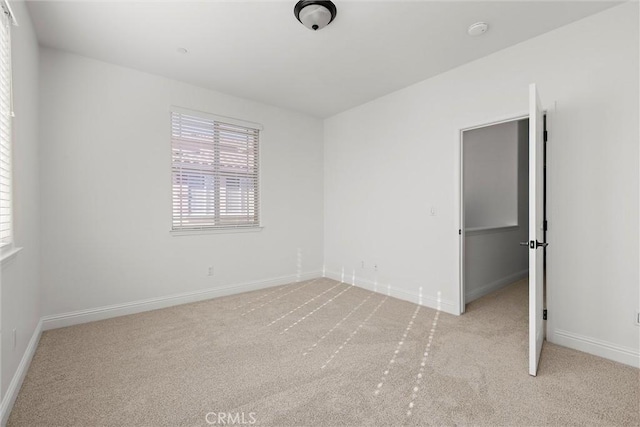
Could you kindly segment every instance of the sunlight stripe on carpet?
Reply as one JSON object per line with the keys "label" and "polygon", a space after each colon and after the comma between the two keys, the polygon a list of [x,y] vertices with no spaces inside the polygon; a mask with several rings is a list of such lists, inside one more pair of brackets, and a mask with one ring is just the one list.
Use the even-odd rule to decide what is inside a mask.
{"label": "sunlight stripe on carpet", "polygon": [[353,284],[352,286],[348,287],[339,293],[328,300],[324,303],[307,314],[280,332],[280,334],[283,334],[312,315],[325,306],[330,303],[343,294],[349,290],[353,288]]}
{"label": "sunlight stripe on carpet", "polygon": [[396,347],[394,352],[383,373],[382,377],[375,390],[373,395],[378,395],[380,392],[385,380],[388,375],[391,368],[395,363],[395,361],[409,333],[420,310],[421,306],[418,304],[401,338]]}
{"label": "sunlight stripe on carpet", "polygon": [[315,349],[320,343],[353,314],[376,293],[371,293],[344,317],[338,322],[326,333],[315,343],[304,352],[302,356],[305,356]]}
{"label": "sunlight stripe on carpet", "polygon": [[351,340],[357,333],[368,321],[386,301],[390,297],[386,296],[365,319],[350,335],[338,348],[322,366],[321,369],[324,369],[336,356]]}
{"label": "sunlight stripe on carpet", "polygon": [[269,292],[268,292],[261,296],[252,300],[239,305],[233,308],[233,310],[236,310],[254,303],[266,297],[282,290],[288,288],[288,287],[289,286],[285,285],[284,286],[280,286],[273,290]]}
{"label": "sunlight stripe on carpet", "polygon": [[265,302],[260,305],[249,310],[241,314],[241,316],[244,316],[255,311],[256,310],[261,308],[284,297],[305,287],[321,279],[319,278],[310,281],[290,291],[280,295],[272,299]]}
{"label": "sunlight stripe on carpet", "polygon": [[416,380],[412,391],[411,398],[410,402],[408,406],[407,417],[410,417],[412,415],[412,411],[415,405],[415,400],[417,396],[423,376],[433,339],[436,330],[441,308],[440,299],[440,292],[438,292],[437,310],[432,323],[428,338],[426,347],[422,357],[418,374],[416,376]]}
{"label": "sunlight stripe on carpet", "polygon": [[276,323],[300,309],[318,298],[337,287],[338,286],[344,284],[339,282],[339,283],[321,293],[321,294],[315,296],[304,303],[278,318],[267,325],[268,326],[270,326]]}

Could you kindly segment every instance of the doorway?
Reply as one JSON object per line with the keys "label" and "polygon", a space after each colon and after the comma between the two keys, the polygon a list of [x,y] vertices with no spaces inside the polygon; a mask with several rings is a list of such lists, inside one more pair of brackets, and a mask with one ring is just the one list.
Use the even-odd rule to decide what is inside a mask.
{"label": "doorway", "polygon": [[526,247],[520,247],[520,242],[528,242],[529,184],[529,115],[504,121],[461,130],[461,159],[461,313],[465,310],[466,304],[528,277],[528,252]]}
{"label": "doorway", "polygon": [[[483,125],[460,129],[459,133],[460,175],[460,201],[459,255],[459,313],[464,314],[468,293],[466,287],[465,267],[466,263],[465,256],[467,247],[466,236],[468,230],[479,232],[504,229],[511,227],[521,228],[517,212],[518,208],[513,206],[517,201],[518,184],[514,184],[517,175],[510,166],[510,161],[496,161],[494,157],[500,158],[501,152],[498,147],[489,152],[492,156],[480,150],[486,159],[485,169],[495,170],[500,179],[494,179],[489,183],[499,187],[500,191],[482,196],[473,202],[478,202],[481,207],[465,205],[465,185],[473,179],[472,184],[477,184],[473,175],[465,177],[465,138],[473,131],[489,132],[498,129],[497,125],[513,126],[510,122],[517,122],[515,128],[524,126],[523,119],[528,119],[528,212],[528,240],[518,242],[518,246],[527,247],[528,259],[529,375],[536,376],[545,337],[545,321],[547,317],[545,296],[546,290],[544,261],[548,244],[546,240],[547,223],[546,218],[546,170],[547,118],[542,106],[536,84],[529,84],[529,114]],[[479,210],[480,215],[475,218],[471,224],[466,224],[465,220],[471,221],[466,213],[467,209]],[[511,153],[510,159],[514,159],[512,146],[504,149]],[[520,141],[524,141],[524,134],[520,133]],[[513,242],[510,247],[516,248]],[[484,286],[485,290],[491,286]]]}

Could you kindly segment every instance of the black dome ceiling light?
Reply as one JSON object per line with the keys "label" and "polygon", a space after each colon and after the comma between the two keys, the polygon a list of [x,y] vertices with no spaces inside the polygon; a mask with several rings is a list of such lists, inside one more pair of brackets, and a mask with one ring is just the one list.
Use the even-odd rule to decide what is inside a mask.
{"label": "black dome ceiling light", "polygon": [[315,0],[301,0],[294,6],[294,13],[296,17],[303,25],[312,30],[318,30],[323,28],[333,21],[337,13],[337,9],[333,2],[329,1]]}

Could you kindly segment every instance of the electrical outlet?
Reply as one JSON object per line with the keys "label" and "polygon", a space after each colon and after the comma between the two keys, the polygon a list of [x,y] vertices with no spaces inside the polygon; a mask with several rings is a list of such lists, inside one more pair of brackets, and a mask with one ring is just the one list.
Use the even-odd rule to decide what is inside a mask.
{"label": "electrical outlet", "polygon": [[12,349],[15,350],[17,345],[17,330],[15,329],[13,329],[12,334]]}
{"label": "electrical outlet", "polygon": [[378,270],[378,266],[376,262],[374,265],[374,271],[377,272]]}
{"label": "electrical outlet", "polygon": [[213,276],[214,274],[214,268],[213,266],[209,266],[208,271],[208,276]]}

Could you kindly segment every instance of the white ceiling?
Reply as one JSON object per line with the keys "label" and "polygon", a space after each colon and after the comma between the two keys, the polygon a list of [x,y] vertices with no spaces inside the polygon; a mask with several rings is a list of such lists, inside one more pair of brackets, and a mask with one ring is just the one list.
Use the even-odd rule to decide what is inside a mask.
{"label": "white ceiling", "polygon": [[[80,1],[29,1],[29,8],[41,45],[65,50],[101,60],[164,76],[230,94],[323,117],[327,117],[458,66],[613,6],[614,2],[504,1],[335,1],[338,11],[335,21],[323,30],[314,32],[301,25],[293,16],[295,1],[210,1],[110,2]],[[478,21],[489,22],[490,30],[483,36],[473,39],[466,34],[467,26]],[[188,48],[187,55],[177,52],[178,47]]]}

